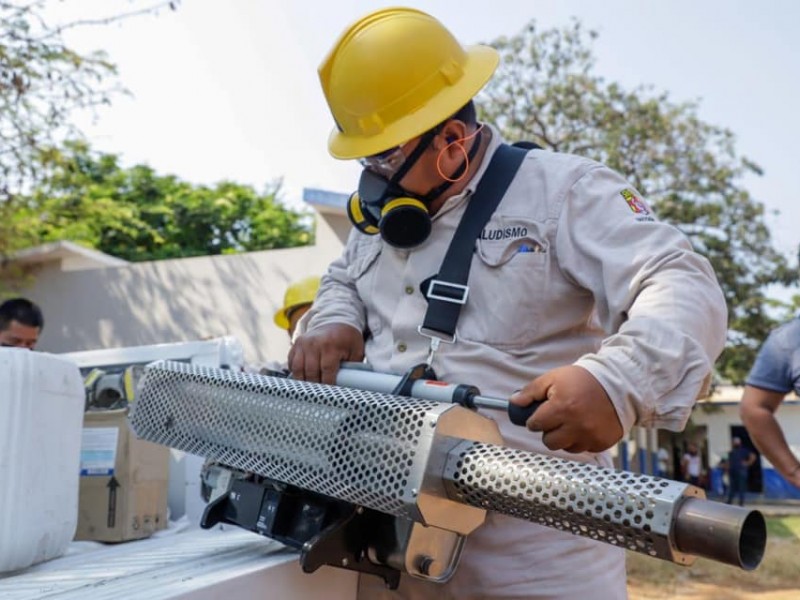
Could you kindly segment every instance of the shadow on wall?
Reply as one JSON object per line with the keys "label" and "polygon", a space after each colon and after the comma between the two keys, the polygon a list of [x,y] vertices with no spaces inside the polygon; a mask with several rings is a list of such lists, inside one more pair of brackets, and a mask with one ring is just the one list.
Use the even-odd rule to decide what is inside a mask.
{"label": "shadow on wall", "polygon": [[323,273],[334,256],[323,254],[314,246],[222,256],[212,256],[138,263],[120,267],[68,272],[42,272],[25,292],[42,306],[47,321],[38,349],[49,352],[62,352],[188,341],[233,335],[243,343],[246,360],[255,362],[271,359],[283,360],[289,347],[286,332],[277,328],[271,318],[281,303],[286,286],[297,278]]}

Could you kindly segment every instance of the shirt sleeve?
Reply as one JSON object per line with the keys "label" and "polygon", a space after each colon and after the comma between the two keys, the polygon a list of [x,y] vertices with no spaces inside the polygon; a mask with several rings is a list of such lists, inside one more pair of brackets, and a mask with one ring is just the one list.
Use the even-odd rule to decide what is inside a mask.
{"label": "shirt sleeve", "polygon": [[746,384],[773,392],[786,393],[800,388],[800,319],[795,320],[773,331],[764,343],[758,353],[756,359],[746,380]]}
{"label": "shirt sleeve", "polygon": [[356,279],[363,270],[360,266],[363,261],[363,252],[359,251],[363,244],[364,235],[353,229],[341,256],[329,265],[327,272],[321,278],[320,287],[312,307],[300,322],[300,331],[305,332],[330,324],[347,324],[363,332],[366,326],[366,310],[356,287]]}
{"label": "shirt sleeve", "polygon": [[556,246],[559,266],[564,274],[593,295],[598,319],[607,335],[598,351],[581,357],[576,363],[590,371],[607,391],[626,431],[635,424],[679,431],[684,428],[697,397],[706,393],[714,362],[724,347],[726,337],[727,313],[725,300],[710,263],[694,251],[686,237],[675,227],[658,221],[639,193],[618,174],[598,164],[586,172],[567,192],[559,216]]}

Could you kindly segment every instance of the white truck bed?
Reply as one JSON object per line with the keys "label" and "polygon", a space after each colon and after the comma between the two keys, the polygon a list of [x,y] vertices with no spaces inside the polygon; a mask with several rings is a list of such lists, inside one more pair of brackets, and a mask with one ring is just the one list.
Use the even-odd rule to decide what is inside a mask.
{"label": "white truck bed", "polygon": [[172,600],[243,600],[273,598],[284,600],[350,600],[356,597],[357,574],[324,566],[311,575],[303,573],[298,561],[298,554],[276,542],[238,528],[226,526],[211,530],[193,528],[177,533],[163,532],[153,538],[111,545],[88,542],[72,542],[65,556],[13,573],[0,574],[0,597],[4,600]]}

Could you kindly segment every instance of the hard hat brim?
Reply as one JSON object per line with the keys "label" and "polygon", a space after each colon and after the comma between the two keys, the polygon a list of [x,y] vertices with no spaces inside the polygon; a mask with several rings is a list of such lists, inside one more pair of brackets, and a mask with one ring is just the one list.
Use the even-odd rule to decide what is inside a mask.
{"label": "hard hat brim", "polygon": [[274,314],[274,322],[280,329],[288,330],[290,325],[287,315],[287,308],[282,308]]}
{"label": "hard hat brim", "polygon": [[443,121],[456,112],[478,93],[490,79],[499,64],[499,53],[490,46],[477,45],[466,48],[467,56],[463,76],[454,84],[445,88],[418,110],[389,124],[380,134],[367,136],[347,136],[336,128],[330,133],[328,144],[329,153],[335,158],[344,160],[355,159],[373,155],[406,142],[422,134]]}

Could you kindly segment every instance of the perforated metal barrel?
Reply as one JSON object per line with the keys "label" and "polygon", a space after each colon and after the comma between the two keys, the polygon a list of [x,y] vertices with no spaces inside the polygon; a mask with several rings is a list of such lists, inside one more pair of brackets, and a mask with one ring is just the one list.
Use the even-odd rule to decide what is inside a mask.
{"label": "perforated metal barrel", "polygon": [[450,451],[443,477],[448,496],[453,500],[536,523],[682,564],[691,564],[698,555],[748,569],[754,569],[762,559],[766,541],[766,530],[763,516],[757,512],[707,501],[702,490],[688,484],[640,474],[615,470],[500,446],[465,441]]}
{"label": "perforated metal barrel", "polygon": [[465,535],[481,523],[486,509],[682,564],[689,564],[699,555],[752,570],[761,562],[766,542],[766,526],[761,513],[705,500],[703,490],[687,484],[503,447],[493,422],[461,407],[425,400],[165,361],[149,365],[138,385],[130,425],[139,437],[348,502]]}
{"label": "perforated metal barrel", "polygon": [[393,515],[419,519],[415,502],[420,489],[433,435],[431,418],[447,410],[448,406],[435,402],[219,369],[211,369],[184,363],[165,361],[149,365],[139,383],[130,421],[134,432],[141,438],[219,461],[227,465]]}

